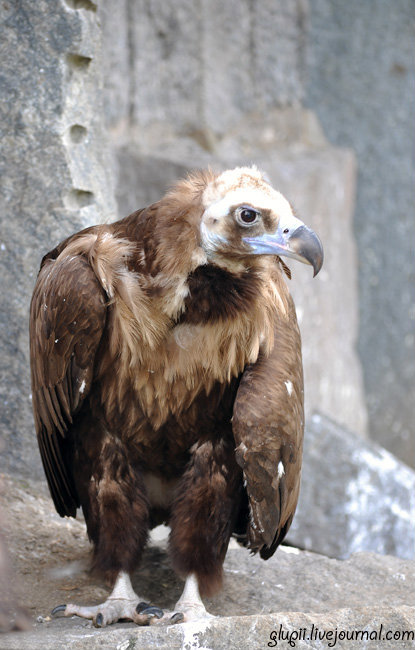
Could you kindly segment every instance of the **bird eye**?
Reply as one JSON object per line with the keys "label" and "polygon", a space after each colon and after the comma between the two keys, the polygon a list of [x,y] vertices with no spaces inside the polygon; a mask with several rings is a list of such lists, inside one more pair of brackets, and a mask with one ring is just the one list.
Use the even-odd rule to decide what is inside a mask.
{"label": "bird eye", "polygon": [[247,207],[243,207],[238,210],[238,220],[241,225],[246,226],[251,225],[257,221],[259,214],[255,209]]}

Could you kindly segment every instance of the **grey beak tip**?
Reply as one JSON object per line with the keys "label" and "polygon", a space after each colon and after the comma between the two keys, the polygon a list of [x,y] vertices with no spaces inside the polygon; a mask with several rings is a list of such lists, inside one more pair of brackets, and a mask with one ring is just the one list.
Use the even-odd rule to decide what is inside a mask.
{"label": "grey beak tip", "polygon": [[323,264],[324,258],[323,252],[322,251],[320,259],[316,260],[314,264],[313,265],[313,277],[316,277],[318,273],[319,273],[321,269]]}
{"label": "grey beak tip", "polygon": [[315,232],[303,224],[293,233],[289,240],[292,247],[297,253],[313,267],[313,277],[315,277],[319,272],[323,264],[324,254],[321,241]]}

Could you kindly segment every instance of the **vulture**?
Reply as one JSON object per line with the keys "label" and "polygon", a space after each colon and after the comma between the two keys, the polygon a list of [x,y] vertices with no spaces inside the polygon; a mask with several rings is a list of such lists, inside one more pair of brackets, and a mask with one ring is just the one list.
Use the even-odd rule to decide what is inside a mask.
{"label": "vulture", "polygon": [[[103,572],[114,587],[106,602],[95,606],[59,605],[52,612],[89,618],[98,628],[124,619],[140,624],[173,623],[209,617],[201,597],[213,595],[221,586],[224,560],[231,535],[263,559],[271,557],[289,529],[296,508],[300,483],[303,429],[303,386],[301,344],[294,305],[283,275],[291,276],[283,256],[311,265],[316,276],[324,260],[320,238],[294,215],[292,207],[256,167],[240,167],[222,172],[197,171],[177,183],[159,201],[114,223],[89,227],[67,238],[43,258],[31,302],[30,326],[32,397],[38,444],[52,499],[59,515],[75,517],[77,508],[82,508],[93,549],[93,566]],[[139,564],[150,530],[162,522],[170,526],[169,553],[173,569],[185,581],[184,590],[174,608],[165,612],[132,589],[131,574]]]}

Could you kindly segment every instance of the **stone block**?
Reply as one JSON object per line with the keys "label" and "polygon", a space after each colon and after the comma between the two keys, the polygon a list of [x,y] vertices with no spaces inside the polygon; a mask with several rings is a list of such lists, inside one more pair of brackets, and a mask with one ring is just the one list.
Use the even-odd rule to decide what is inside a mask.
{"label": "stone block", "polygon": [[255,94],[255,107],[251,104],[250,110],[261,108],[265,115],[273,107],[293,106],[300,105],[304,94],[304,84],[308,22],[308,0],[274,0],[270,2],[257,2],[251,3],[254,14],[253,21],[252,47],[253,51],[253,90]]}
{"label": "stone block", "polygon": [[113,629],[63,632],[57,632],[47,628],[35,633],[26,632],[12,635],[8,634],[0,638],[0,650],[55,650],[62,642],[69,644],[72,650],[176,650],[228,650],[232,648],[248,650],[272,647],[292,648],[297,647],[302,650],[336,647],[352,650],[377,650],[381,648],[387,650],[395,650],[400,639],[403,648],[415,648],[413,638],[415,608],[410,606],[392,607],[363,607],[356,609],[342,608],[326,614],[295,612],[284,612],[276,614],[215,618],[210,621],[181,624],[164,628],[154,626],[143,628],[125,626],[125,630]]}
{"label": "stone block", "polygon": [[217,134],[223,134],[246,112],[252,110],[253,102],[258,102],[258,97],[253,98],[252,78],[254,62],[253,37],[255,5],[247,0],[223,3],[219,0],[203,1],[203,38],[201,56],[203,63],[203,74],[201,92],[201,113],[203,117],[201,126],[210,128]]}
{"label": "stone block", "polygon": [[170,160],[141,154],[130,147],[120,147],[116,152],[116,198],[120,217],[126,216],[139,208],[149,205],[162,197],[173,183],[186,175],[188,168],[179,161]]}
{"label": "stone block", "polygon": [[155,124],[162,130],[168,126],[177,134],[190,134],[207,128],[222,137],[248,112],[269,110],[273,107],[298,104],[303,96],[305,64],[304,53],[307,19],[306,1],[286,0],[254,2],[247,0],[234,0],[224,3],[219,0],[202,0],[197,3],[186,0],[169,3],[161,0],[120,2],[115,13],[110,0],[103,0],[101,14],[105,46],[104,55],[107,121],[117,137],[135,133],[136,141],[141,141],[142,131]]}
{"label": "stone block", "polygon": [[138,0],[130,4],[129,26],[130,34],[129,46],[130,50],[130,85],[131,117],[133,122],[145,129],[151,122],[165,122],[174,124],[176,130],[193,129],[199,117],[198,111],[200,100],[200,69],[201,19],[199,5],[191,0],[182,0],[172,3],[155,0],[148,2]]}
{"label": "stone block", "polygon": [[36,446],[31,405],[28,345],[28,317],[31,294],[41,257],[64,238],[82,227],[113,217],[115,213],[112,175],[103,128],[100,56],[101,40],[97,22],[96,3],[72,1],[51,3],[44,0],[35,3],[25,0],[17,5],[6,3],[2,8],[2,73],[0,119],[1,140],[0,169],[4,191],[1,198],[0,243],[0,260],[2,279],[0,347],[1,364],[0,375],[1,425],[5,446],[0,468],[32,475],[41,475],[40,458]]}
{"label": "stone block", "polygon": [[286,541],[296,546],[332,557],[345,558],[356,552],[369,551],[411,559],[415,559],[415,472],[387,451],[371,441],[362,439],[322,415],[315,414],[306,426],[301,491],[296,514]]}
{"label": "stone block", "polygon": [[132,84],[130,68],[131,53],[130,48],[130,37],[132,29],[130,22],[130,11],[131,3],[127,0],[117,0],[116,6],[112,0],[102,0],[99,4],[98,13],[102,30],[102,39],[103,43],[102,54],[102,71],[104,90],[104,112],[106,123],[109,128],[115,128],[119,125],[126,126],[130,117]]}
{"label": "stone block", "polygon": [[306,89],[306,103],[318,116],[326,134],[334,146],[349,146],[355,151],[358,164],[357,192],[354,227],[359,254],[359,304],[360,320],[358,351],[362,363],[371,437],[405,462],[415,467],[415,335],[415,195],[414,188],[415,166],[415,131],[412,124],[415,111],[415,75],[414,0],[398,0],[393,3],[383,0],[375,5],[355,0],[345,3],[341,0],[310,0]]}

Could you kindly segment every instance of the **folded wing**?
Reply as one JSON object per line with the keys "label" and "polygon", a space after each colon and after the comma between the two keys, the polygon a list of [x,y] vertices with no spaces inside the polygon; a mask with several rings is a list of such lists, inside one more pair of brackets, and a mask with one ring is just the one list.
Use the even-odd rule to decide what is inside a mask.
{"label": "folded wing", "polygon": [[74,484],[67,453],[69,433],[74,417],[88,395],[93,377],[95,356],[104,330],[106,311],[106,297],[86,257],[81,255],[67,256],[64,251],[55,259],[46,256],[38,276],[31,304],[30,319],[30,344],[32,383],[32,395],[35,424],[42,461],[53,500],[59,514],[75,516],[79,501]]}
{"label": "folded wing", "polygon": [[291,299],[288,314],[275,323],[275,342],[271,354],[267,357],[260,355],[256,363],[248,367],[242,377],[234,406],[233,419],[233,431],[236,444],[236,459],[243,470],[244,484],[248,499],[247,544],[255,552],[259,551],[261,556],[266,559],[272,555],[287,533],[295,512],[299,493],[301,469],[303,432],[303,381],[300,337],[293,303]]}

